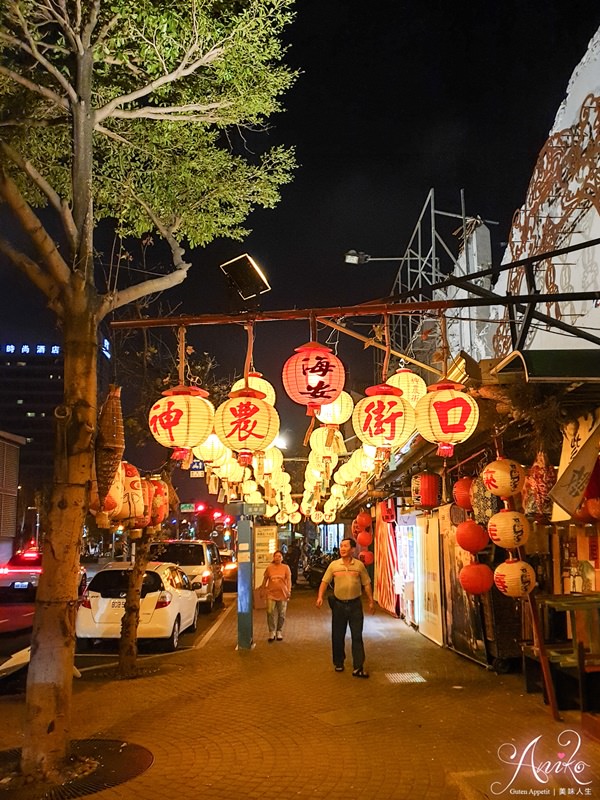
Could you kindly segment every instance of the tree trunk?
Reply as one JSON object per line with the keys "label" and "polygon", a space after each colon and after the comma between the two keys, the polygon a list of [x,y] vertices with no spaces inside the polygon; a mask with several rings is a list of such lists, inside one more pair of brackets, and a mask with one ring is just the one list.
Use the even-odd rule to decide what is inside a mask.
{"label": "tree trunk", "polygon": [[133,568],[130,574],[123,618],[121,628],[121,636],[119,644],[119,675],[124,678],[131,678],[137,675],[137,632],[140,615],[141,587],[148,560],[150,539],[151,537],[145,528],[142,538],[136,541],[135,554],[133,561]]}
{"label": "tree trunk", "polygon": [[93,445],[97,414],[97,379],[96,375],[97,345],[96,321],[90,292],[83,286],[75,284],[63,322],[64,404],[56,409],[56,444],[53,488],[43,549],[43,567],[37,592],[26,700],[25,732],[21,763],[22,773],[39,778],[56,779],[69,752],[72,688],[75,639],[75,624],[82,532],[93,468]]}

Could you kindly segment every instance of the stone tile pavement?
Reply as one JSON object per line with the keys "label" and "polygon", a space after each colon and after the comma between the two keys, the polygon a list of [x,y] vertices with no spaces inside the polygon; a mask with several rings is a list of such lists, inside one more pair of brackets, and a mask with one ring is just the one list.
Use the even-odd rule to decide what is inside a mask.
{"label": "stone tile pavement", "polygon": [[[515,795],[600,797],[600,743],[583,735],[578,711],[563,712],[563,721],[555,722],[540,695],[525,695],[520,674],[499,675],[431,642],[405,624],[380,611],[366,618],[365,641],[370,680],[353,679],[349,661],[345,673],[334,673],[330,656],[330,610],[314,607],[315,591],[298,585],[289,606],[284,642],[267,643],[265,612],[257,609],[254,619],[255,647],[249,651],[236,651],[237,623],[234,596],[229,599],[210,630],[192,648],[149,660],[149,672],[142,678],[122,683],[106,672],[86,672],[75,684],[72,738],[120,739],[146,747],[155,755],[152,767],[134,780],[92,795],[98,800],[164,800],[180,797],[226,800],[312,798],[319,800],[423,800],[509,798]],[[0,697],[0,750],[19,746],[23,703],[17,697]]]}

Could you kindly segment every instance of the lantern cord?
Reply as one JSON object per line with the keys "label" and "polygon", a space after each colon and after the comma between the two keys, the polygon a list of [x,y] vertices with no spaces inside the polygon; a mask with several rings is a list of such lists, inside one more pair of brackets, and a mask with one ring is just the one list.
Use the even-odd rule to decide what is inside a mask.
{"label": "lantern cord", "polygon": [[247,350],[244,368],[244,375],[245,387],[248,388],[248,375],[251,368],[253,357],[254,330],[254,326],[252,322],[248,322],[245,326],[247,333]]}
{"label": "lantern cord", "polygon": [[303,446],[308,446],[310,438],[315,426],[316,419],[315,414],[311,415],[311,420],[303,441]]}
{"label": "lantern cord", "polygon": [[186,330],[184,326],[180,326],[178,329],[178,370],[179,384],[184,386],[185,380],[185,355],[186,349],[185,338]]}
{"label": "lantern cord", "polygon": [[309,316],[310,336],[310,341],[317,341],[317,320],[314,314],[311,312]]}
{"label": "lantern cord", "polygon": [[448,368],[449,349],[447,335],[446,318],[443,312],[440,315],[440,326],[441,348],[443,376],[446,379]]}
{"label": "lantern cord", "polygon": [[384,332],[385,354],[382,366],[382,383],[386,381],[388,373],[390,356],[391,351],[390,338],[389,317],[386,313],[384,317]]}

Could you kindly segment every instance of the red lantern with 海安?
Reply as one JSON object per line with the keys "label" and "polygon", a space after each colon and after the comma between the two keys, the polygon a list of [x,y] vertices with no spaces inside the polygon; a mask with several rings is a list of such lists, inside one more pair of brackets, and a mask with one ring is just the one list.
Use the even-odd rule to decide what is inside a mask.
{"label": "red lantern with \u6d77\u5b89", "polygon": [[231,393],[229,399],[216,409],[214,421],[214,430],[218,438],[225,446],[238,453],[238,459],[241,464],[247,465],[251,463],[253,453],[266,450],[278,435],[280,422],[278,412],[262,398],[262,393],[251,389],[245,389]]}
{"label": "red lantern with \u6d77\u5b89", "polygon": [[479,409],[475,400],[465,393],[463,385],[448,381],[444,381],[428,387],[427,393],[418,402],[415,409],[417,430],[426,441],[438,444],[438,455],[449,457],[453,456],[454,446],[467,440],[475,431],[479,418]]}
{"label": "red lantern with \u6d77\u5b89", "polygon": [[307,407],[307,414],[312,417],[321,406],[332,403],[340,394],[343,388],[345,379],[345,370],[341,361],[329,348],[316,342],[311,341],[295,349],[295,354],[285,362],[282,373],[282,379],[285,390],[288,395],[294,402]]}
{"label": "red lantern with \u6d77\u5b89", "polygon": [[156,440],[165,447],[189,449],[194,447],[204,441],[211,432],[213,423],[214,411],[212,404],[206,398],[209,393],[196,387],[190,387],[181,385],[163,392],[163,397],[153,404],[149,413],[149,425],[151,432]]}
{"label": "red lantern with \u6d77\u5b89", "polygon": [[375,458],[376,462],[387,460],[392,449],[401,447],[408,440],[415,429],[415,417],[414,410],[403,398],[400,390],[388,384],[381,384],[366,388],[366,397],[357,402],[352,415],[352,422],[355,433],[364,444],[374,446],[377,450]]}

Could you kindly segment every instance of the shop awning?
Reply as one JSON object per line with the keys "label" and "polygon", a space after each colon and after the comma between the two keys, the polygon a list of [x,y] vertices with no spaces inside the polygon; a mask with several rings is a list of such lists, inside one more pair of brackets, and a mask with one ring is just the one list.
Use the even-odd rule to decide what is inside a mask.
{"label": "shop awning", "polygon": [[600,349],[572,349],[570,350],[529,350],[525,351],[515,350],[503,359],[490,370],[490,374],[495,375],[501,384],[524,381],[531,383],[600,383]]}

